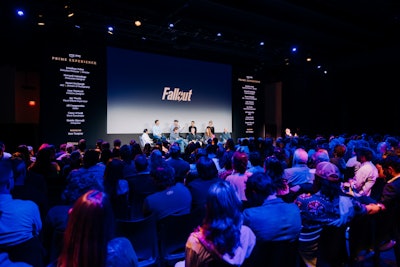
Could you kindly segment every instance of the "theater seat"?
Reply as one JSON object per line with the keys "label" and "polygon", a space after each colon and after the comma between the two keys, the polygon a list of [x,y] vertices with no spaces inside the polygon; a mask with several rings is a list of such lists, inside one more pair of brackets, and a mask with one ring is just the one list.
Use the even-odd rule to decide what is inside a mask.
{"label": "theater seat", "polygon": [[299,266],[299,261],[300,259],[298,251],[298,240],[290,241],[289,239],[284,241],[277,241],[265,242],[257,241],[255,246],[249,258],[243,263],[242,267],[283,267],[281,266],[290,267],[295,267]]}
{"label": "theater seat", "polygon": [[143,218],[132,220],[126,220],[116,219],[116,237],[122,236],[129,239],[137,255],[139,262],[139,267],[150,266],[159,266],[159,251],[157,233],[157,229],[156,218],[154,214]]}

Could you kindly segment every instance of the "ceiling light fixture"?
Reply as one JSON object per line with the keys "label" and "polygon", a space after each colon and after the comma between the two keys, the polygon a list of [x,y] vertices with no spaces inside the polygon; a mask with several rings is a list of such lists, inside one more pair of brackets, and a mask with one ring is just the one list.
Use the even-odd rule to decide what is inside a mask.
{"label": "ceiling light fixture", "polygon": [[114,31],[114,28],[111,26],[110,26],[106,29],[108,29],[107,33],[108,31],[108,34],[112,35]]}

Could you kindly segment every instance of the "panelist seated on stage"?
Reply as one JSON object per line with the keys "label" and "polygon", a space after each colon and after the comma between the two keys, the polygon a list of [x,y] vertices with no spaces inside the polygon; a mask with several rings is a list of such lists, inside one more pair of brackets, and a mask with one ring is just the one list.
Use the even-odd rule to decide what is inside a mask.
{"label": "panelist seated on stage", "polygon": [[190,131],[187,136],[188,143],[189,142],[194,142],[201,141],[202,137],[202,136],[197,134],[196,132],[196,128],[192,127],[190,130]]}
{"label": "panelist seated on stage", "polygon": [[141,137],[143,142],[143,146],[144,145],[148,143],[151,145],[153,145],[153,142],[152,137],[151,139],[148,133],[148,129],[147,128],[143,130],[143,133]]}
{"label": "panelist seated on stage", "polygon": [[184,153],[185,149],[186,145],[187,147],[188,142],[187,140],[180,136],[179,132],[179,128],[176,126],[173,130],[173,131],[170,135],[170,143],[178,143],[180,147],[181,151],[181,153]]}
{"label": "panelist seated on stage", "polygon": [[232,138],[231,135],[230,131],[229,133],[228,130],[229,129],[225,128],[224,129],[220,136],[220,142],[224,144],[225,144],[228,139]]}
{"label": "panelist seated on stage", "polygon": [[176,119],[172,122],[174,123],[170,126],[170,134],[173,134],[176,127],[178,128],[177,132],[179,133],[183,133],[182,132],[184,128],[184,126],[180,126],[179,122],[180,121]]}
{"label": "panelist seated on stage", "polygon": [[160,121],[157,119],[156,119],[152,128],[152,132],[153,138],[155,142],[162,141],[166,140],[165,139],[165,136],[163,135],[162,130],[160,126]]}

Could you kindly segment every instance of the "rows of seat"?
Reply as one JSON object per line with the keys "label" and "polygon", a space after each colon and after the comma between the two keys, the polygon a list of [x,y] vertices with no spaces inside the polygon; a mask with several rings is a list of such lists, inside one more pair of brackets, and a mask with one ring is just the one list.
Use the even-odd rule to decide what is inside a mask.
{"label": "rows of seat", "polygon": [[203,210],[193,210],[191,213],[183,215],[171,215],[158,220],[153,214],[145,217],[129,220],[118,219],[116,222],[116,236],[126,236],[131,242],[135,250],[139,260],[139,266],[153,266],[162,267],[173,266],[176,262],[184,259],[185,255],[185,247],[186,241],[192,231],[200,224],[204,215]]}

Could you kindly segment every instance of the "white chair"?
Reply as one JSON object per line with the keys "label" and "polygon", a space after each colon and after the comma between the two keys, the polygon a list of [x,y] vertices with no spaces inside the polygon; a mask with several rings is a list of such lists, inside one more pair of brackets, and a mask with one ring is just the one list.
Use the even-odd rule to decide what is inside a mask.
{"label": "white chair", "polygon": [[144,146],[145,144],[143,139],[141,135],[139,135],[139,143],[142,149],[143,147],[144,149]]}

